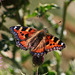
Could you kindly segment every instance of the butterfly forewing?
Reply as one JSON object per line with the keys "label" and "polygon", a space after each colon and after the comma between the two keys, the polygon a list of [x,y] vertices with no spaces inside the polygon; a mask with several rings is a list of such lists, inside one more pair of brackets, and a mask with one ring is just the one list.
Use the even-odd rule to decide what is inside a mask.
{"label": "butterfly forewing", "polygon": [[48,51],[56,50],[60,50],[64,48],[65,48],[65,44],[60,40],[56,37],[55,37],[52,35],[47,35],[46,38],[46,43],[45,50]]}
{"label": "butterfly forewing", "polygon": [[31,35],[37,31],[36,29],[33,29],[29,27],[16,26],[12,26],[14,27],[10,27],[11,32],[14,34],[16,39],[20,40],[24,40],[28,39]]}
{"label": "butterfly forewing", "polygon": [[32,36],[30,35],[32,35],[38,30],[28,27],[16,26],[12,26],[14,27],[10,27],[11,32],[13,33],[16,39],[16,42],[17,46],[18,46],[23,49],[25,50],[29,49],[28,48],[26,40]]}

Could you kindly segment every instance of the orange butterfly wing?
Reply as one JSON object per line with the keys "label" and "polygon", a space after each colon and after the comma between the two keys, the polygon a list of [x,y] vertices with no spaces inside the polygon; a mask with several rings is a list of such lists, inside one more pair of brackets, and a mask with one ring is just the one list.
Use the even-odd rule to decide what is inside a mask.
{"label": "orange butterfly wing", "polygon": [[12,32],[16,39],[16,45],[20,47],[25,50],[27,50],[27,46],[26,41],[31,35],[37,31],[38,30],[28,27],[17,26],[14,26],[10,27],[10,29],[11,33]]}
{"label": "orange butterfly wing", "polygon": [[58,38],[51,35],[47,35],[46,37],[46,41],[45,50],[48,52],[54,50],[61,50],[61,49],[65,48],[65,44],[60,40]]}
{"label": "orange butterfly wing", "polygon": [[[50,51],[56,50],[60,50],[64,48],[65,48],[65,44],[56,37],[55,37],[51,35],[47,35],[45,40],[42,39],[40,43],[39,42],[39,47],[38,48],[31,51],[32,56],[33,55],[37,55],[38,58],[40,55],[42,55],[40,56],[44,55],[44,54],[49,52]],[[44,43],[44,41],[45,41],[45,42]],[[42,42],[42,43],[41,44],[41,42]]]}

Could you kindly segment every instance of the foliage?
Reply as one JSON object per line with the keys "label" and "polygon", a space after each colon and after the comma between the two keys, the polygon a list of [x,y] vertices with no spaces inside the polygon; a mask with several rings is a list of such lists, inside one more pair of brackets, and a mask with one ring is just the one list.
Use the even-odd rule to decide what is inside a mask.
{"label": "foliage", "polygon": [[[7,33],[8,35],[4,34],[6,33],[1,33],[0,31],[1,36],[0,37],[1,38],[0,43],[0,51],[6,51],[7,53],[8,49],[9,51],[10,49],[13,55],[13,57],[11,58],[4,56],[1,52],[1,55],[15,64],[17,67],[18,68],[24,73],[26,72],[26,69],[24,67],[23,68],[21,64],[28,60],[30,57],[30,55],[28,54],[25,55],[23,52],[21,55],[21,62],[16,61],[15,59],[17,51],[19,51],[20,48],[16,47],[16,45],[13,35],[12,36],[8,28],[8,26],[7,28],[4,24],[6,21],[7,16],[8,18],[16,20],[19,23],[17,24],[22,24],[20,25],[25,26],[25,22],[27,18],[36,17],[36,16],[41,17],[45,16],[46,20],[49,22],[56,32],[56,34],[59,26],[59,25],[53,22],[54,20],[51,18],[53,14],[49,12],[51,11],[50,10],[54,9],[58,9],[59,7],[55,4],[39,4],[39,6],[34,10],[32,14],[31,15],[30,10],[27,10],[27,7],[29,3],[29,0],[4,0],[3,2],[2,0],[2,4],[3,8],[7,11],[3,11],[3,12],[0,16],[1,18],[0,27],[1,25],[0,30],[1,30]],[[61,57],[59,53],[60,52],[55,51],[54,52],[53,51],[54,55],[55,60],[53,61],[57,63],[53,65],[57,68],[54,70],[53,71],[51,64],[53,64],[52,59],[46,61],[40,66],[39,66],[38,70],[38,74],[51,75],[59,75],[63,72],[59,70],[61,69],[60,67]],[[62,40],[64,28],[66,15],[65,16],[67,9],[67,8],[72,1],[75,1],[73,0],[67,0],[63,3],[65,4],[64,6],[66,5],[66,10],[65,7],[64,8],[63,21],[64,19],[63,23],[62,28],[61,26],[62,30],[60,34],[59,35],[59,36],[61,35],[60,39],[61,38]],[[75,73],[75,70],[73,70],[72,65],[70,65],[68,71],[64,73],[67,75],[73,75],[71,74]],[[39,24],[39,26],[37,26],[33,23],[29,25],[26,26],[29,26],[39,29],[39,30],[44,28],[43,24]],[[9,67],[8,69],[10,73],[11,74],[15,74],[15,71],[13,67]],[[5,73],[1,73],[3,72],[1,71],[0,70],[0,74],[5,74],[6,72],[7,71],[3,71]],[[35,75],[36,71],[34,69],[34,75]],[[27,13],[27,15],[24,14]],[[9,34],[11,36],[8,36]],[[27,17],[26,19],[24,18]],[[20,11],[22,12],[19,12]],[[11,49],[12,47],[12,50]]]}
{"label": "foliage", "polygon": [[52,9],[59,8],[56,4],[39,4],[39,6],[35,9],[36,10],[32,12],[34,13],[27,15],[30,17],[38,16],[41,17],[46,14],[46,12]]}

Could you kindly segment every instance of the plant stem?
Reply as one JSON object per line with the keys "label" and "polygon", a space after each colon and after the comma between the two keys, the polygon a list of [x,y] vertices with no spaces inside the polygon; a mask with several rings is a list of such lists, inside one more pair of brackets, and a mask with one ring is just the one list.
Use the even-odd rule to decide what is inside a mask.
{"label": "plant stem", "polygon": [[63,33],[65,25],[66,17],[67,6],[66,2],[64,2],[64,6],[63,17],[63,22],[61,31],[60,38],[62,41],[63,37]]}
{"label": "plant stem", "polygon": [[19,13],[17,9],[16,14],[16,19],[15,20],[20,24],[23,26],[24,26],[23,19],[23,17],[21,18]]}
{"label": "plant stem", "polygon": [[57,62],[56,69],[57,75],[60,75],[60,71],[59,70],[60,66],[60,62]]}
{"label": "plant stem", "polygon": [[26,21],[27,17],[25,16],[23,17],[24,25],[25,27],[26,25]]}
{"label": "plant stem", "polygon": [[13,56],[12,60],[13,58],[13,62],[15,60],[15,56],[17,49],[16,44],[14,44],[13,51],[12,50]]}
{"label": "plant stem", "polygon": [[67,10],[67,9],[69,5],[73,0],[65,0],[64,5],[63,18],[63,22],[61,31],[60,38],[62,41],[63,37],[63,33],[65,25],[66,20],[66,16],[67,12],[66,14]]}
{"label": "plant stem", "polygon": [[38,70],[39,66],[37,66],[36,69],[36,75],[38,75]]}

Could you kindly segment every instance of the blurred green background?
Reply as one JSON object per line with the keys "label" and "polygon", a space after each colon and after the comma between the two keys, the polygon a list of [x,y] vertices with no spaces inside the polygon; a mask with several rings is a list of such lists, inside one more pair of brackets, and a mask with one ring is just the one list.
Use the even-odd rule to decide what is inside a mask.
{"label": "blurred green background", "polygon": [[[35,72],[36,72],[36,68],[33,64],[32,60],[32,56],[29,54],[29,50],[27,51],[25,51],[17,47],[16,46],[15,39],[13,35],[10,32],[9,28],[12,26],[20,25],[25,26],[34,27],[32,28],[37,28],[39,30],[45,28],[47,28],[49,34],[51,34],[61,39],[66,44],[66,48],[61,51],[56,51],[50,52],[46,55],[45,56],[44,62],[43,64],[39,66],[38,73],[41,75],[75,75],[75,15],[75,1],[73,0],[15,0],[1,0],[0,3],[0,57],[2,57],[2,59],[0,59],[0,61],[4,61],[0,64],[1,65],[3,66],[0,66],[0,75],[5,75],[3,74],[10,75],[36,75]],[[61,36],[62,34],[63,38]],[[63,34],[61,33],[63,32]],[[62,29],[62,32],[61,31]]]}

